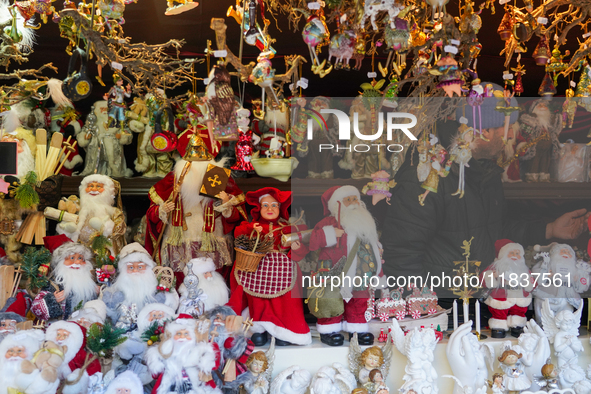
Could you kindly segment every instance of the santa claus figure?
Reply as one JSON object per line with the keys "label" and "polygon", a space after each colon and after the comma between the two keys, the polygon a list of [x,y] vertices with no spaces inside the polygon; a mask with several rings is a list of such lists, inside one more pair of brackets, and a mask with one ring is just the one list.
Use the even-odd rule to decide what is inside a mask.
{"label": "santa claus figure", "polygon": [[[99,291],[93,275],[92,252],[85,246],[77,243],[66,241],[66,237],[62,236],[45,237],[46,246],[52,253],[50,283],[39,292],[33,302],[31,309],[37,318],[46,321],[60,319],[68,319],[77,306],[97,298]],[[58,248],[54,246],[62,244]]]}
{"label": "santa claus figure", "polygon": [[289,222],[289,210],[292,200],[291,192],[283,192],[269,186],[254,192],[247,192],[246,201],[253,207],[251,211],[252,221],[242,223],[235,231],[235,238],[244,235],[249,237],[256,232],[260,234],[260,238],[267,236],[273,239],[273,250],[265,255],[259,263],[255,272],[244,271],[235,265],[231,277],[231,285],[232,295],[228,305],[232,307],[236,313],[240,314],[246,309],[254,322],[252,340],[258,346],[264,345],[268,339],[267,332],[275,337],[277,345],[282,346],[290,344],[307,345],[311,343],[310,330],[304,318],[301,288],[301,273],[296,262],[303,259],[308,251],[307,246],[297,241],[290,245],[282,245],[282,235],[295,232]]}
{"label": "santa claus figure", "polygon": [[[72,241],[91,246],[93,240],[96,235],[103,235],[111,240],[113,253],[117,255],[125,243],[124,236],[126,229],[125,220],[114,181],[109,176],[94,174],[84,178],[79,186],[80,208],[79,217],[77,223],[61,221],[57,226],[57,233],[67,235]],[[115,204],[117,197],[117,206]]]}
{"label": "santa claus figure", "polygon": [[143,394],[144,392],[142,383],[137,375],[133,372],[128,370],[120,374],[114,379],[112,380],[104,394]]}
{"label": "santa claus figure", "polygon": [[197,321],[190,316],[181,314],[175,321],[167,323],[162,341],[158,346],[151,347],[146,353],[145,359],[150,373],[158,377],[151,394],[165,394],[173,392],[190,394],[213,393],[222,393],[219,389],[215,388],[215,384],[211,378],[211,372],[219,367],[219,349],[215,343],[203,342],[196,342]]}
{"label": "santa claus figure", "polygon": [[22,180],[29,172],[35,170],[35,164],[36,142],[34,134],[29,130],[20,127],[10,133],[4,133],[0,141],[5,142],[17,142],[17,177]]}
{"label": "santa claus figure", "polygon": [[101,366],[98,358],[86,365],[91,356],[85,351],[86,343],[86,329],[76,323],[63,321],[57,321],[49,326],[46,332],[46,340],[54,342],[59,345],[67,347],[62,365],[58,368],[58,376],[60,380],[64,380],[63,394],[86,394],[89,381],[91,376],[101,371]]}
{"label": "santa claus figure", "polygon": [[482,274],[482,281],[485,287],[491,290],[485,301],[492,315],[488,322],[491,329],[491,337],[496,338],[504,338],[509,328],[513,337],[518,337],[522,332],[527,320],[525,315],[532,300],[531,292],[534,286],[534,280],[525,262],[523,246],[506,239],[496,241],[497,258]]}
{"label": "santa claus figure", "polygon": [[108,316],[122,328],[130,330],[137,321],[138,313],[148,304],[157,302],[166,304],[174,310],[178,308],[178,293],[173,289],[167,293],[157,292],[158,280],[153,270],[155,263],[146,250],[138,243],[132,243],[124,247],[119,254],[118,275],[114,284],[103,292],[103,300],[107,306]]}
{"label": "santa claus figure", "polygon": [[15,333],[18,329],[17,324],[26,321],[26,316],[32,304],[32,299],[25,290],[19,290],[15,297],[10,297],[6,302],[4,306],[0,311],[0,343],[7,335]]}
{"label": "santa claus figure", "polygon": [[[549,109],[547,100],[541,99],[534,102],[531,106],[528,113],[522,115],[519,119],[519,131],[520,135],[517,138],[517,145],[516,152],[525,151],[524,155],[520,158],[525,176],[526,182],[550,182],[550,177],[549,168],[553,150],[553,146],[559,146],[558,137],[561,132],[563,127],[561,114],[553,114]],[[527,145],[532,145],[528,149]]]}
{"label": "santa claus figure", "polygon": [[93,324],[97,323],[101,325],[105,324],[106,316],[106,307],[105,303],[101,300],[97,299],[85,303],[82,309],[73,312],[70,316],[69,322],[70,321],[74,322],[87,329]]}
{"label": "santa claus figure", "polygon": [[253,131],[260,139],[258,147],[261,157],[269,156],[273,154],[268,150],[274,150],[276,155],[283,156],[285,152],[283,148],[286,143],[286,132],[289,128],[289,109],[284,103],[279,107],[273,106],[269,106],[265,113],[264,120],[255,120],[251,123]]}
{"label": "santa claus figure", "polygon": [[210,330],[210,336],[214,342],[218,345],[221,351],[218,372],[212,375],[218,386],[222,385],[226,381],[231,381],[248,370],[246,362],[254,350],[255,345],[245,334],[242,325],[236,326],[236,322],[241,320],[237,318],[236,314],[229,306],[219,306],[210,310],[206,316],[211,321]]}
{"label": "santa claus figure", "polygon": [[[216,266],[211,258],[198,258],[190,260],[184,271],[185,275],[185,279],[192,274],[192,281],[188,286],[184,283],[180,285],[179,289],[180,297],[181,295],[179,313],[193,314],[190,311],[195,309],[195,304],[201,303],[198,309],[204,310],[200,314],[207,312],[218,306],[225,305],[229,299],[229,290],[222,275],[216,271]],[[192,267],[190,273],[188,267]]]}
{"label": "santa claus figure", "polygon": [[[175,272],[182,272],[186,263],[193,258],[210,257],[218,268],[232,263],[231,250],[233,250],[230,237],[226,236],[242,218],[238,209],[243,203],[244,196],[230,177],[225,190],[219,193],[219,199],[205,196],[200,194],[203,179],[209,165],[223,166],[224,162],[206,161],[191,161],[189,141],[193,133],[187,132],[180,137],[177,149],[183,158],[189,150],[187,160],[181,158],[175,165],[174,170],[150,189],[149,196],[151,203],[146,215],[147,225],[145,244],[147,250],[162,265],[172,267]],[[172,191],[180,187],[178,195]],[[153,253],[156,249],[160,253]],[[157,240],[162,240],[158,245]]]}
{"label": "santa claus figure", "polygon": [[21,365],[23,360],[31,360],[43,341],[43,335],[42,331],[36,330],[27,330],[6,336],[0,344],[0,394],[5,394],[18,393],[20,389],[17,383],[17,377],[21,372]]}
{"label": "santa claus figure", "polygon": [[[342,260],[347,261],[343,268],[344,278],[340,292],[343,300],[344,313],[329,317],[318,318],[317,328],[323,342],[332,346],[339,346],[343,344],[344,337],[340,333],[341,329],[349,333],[349,338],[357,331],[359,343],[365,345],[373,344],[374,336],[370,333],[365,314],[371,285],[378,286],[383,283],[382,262],[376,225],[374,219],[361,200],[359,190],[353,186],[346,185],[340,187],[336,186],[326,191],[322,196],[325,218],[316,225],[312,233],[309,246],[311,251],[320,250],[319,260],[324,268],[331,268]],[[364,278],[359,288],[353,285],[354,276]]]}
{"label": "santa claus figure", "polygon": [[[551,308],[555,314],[563,310],[567,310],[572,311],[580,306],[581,295],[579,294],[586,292],[589,288],[591,277],[591,265],[583,261],[578,261],[575,252],[571,246],[567,244],[554,244],[549,248],[549,252],[542,252],[543,260],[537,264],[532,268],[532,272],[539,274],[540,285],[535,288],[533,292],[536,320],[541,322],[541,316],[542,306],[547,298],[549,300]],[[543,248],[537,247],[538,252]]]}

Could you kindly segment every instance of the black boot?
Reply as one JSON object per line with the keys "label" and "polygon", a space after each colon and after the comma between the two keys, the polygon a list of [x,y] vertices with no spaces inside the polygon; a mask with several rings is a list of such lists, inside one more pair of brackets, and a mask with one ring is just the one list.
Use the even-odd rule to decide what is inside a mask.
{"label": "black boot", "polygon": [[268,339],[267,331],[262,333],[255,333],[251,336],[251,340],[255,346],[263,346],[267,343]]}
{"label": "black boot", "polygon": [[491,329],[491,337],[494,338],[505,338],[506,336],[506,331],[501,329]]}
{"label": "black boot", "polygon": [[293,344],[287,341],[281,340],[276,337],[275,338],[275,342],[276,346],[289,346],[293,345]]}
{"label": "black boot", "polygon": [[342,346],[344,342],[344,336],[340,333],[334,332],[336,333],[324,334],[320,334],[321,342],[330,346]]}
{"label": "black boot", "polygon": [[[367,333],[357,333],[358,339],[358,344],[364,346],[369,346],[373,345],[374,341],[374,335],[370,333],[366,332]],[[349,333],[349,340],[350,342],[353,335],[353,333]]]}
{"label": "black boot", "polygon": [[511,336],[518,338],[524,331],[523,327],[511,327]]}

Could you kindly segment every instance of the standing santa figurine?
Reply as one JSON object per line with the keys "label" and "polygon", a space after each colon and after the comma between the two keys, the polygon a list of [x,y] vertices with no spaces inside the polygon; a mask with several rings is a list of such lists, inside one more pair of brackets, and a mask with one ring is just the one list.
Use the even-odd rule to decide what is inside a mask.
{"label": "standing santa figurine", "polygon": [[532,300],[531,292],[534,286],[534,279],[525,263],[524,250],[522,246],[507,239],[503,239],[495,241],[495,246],[497,253],[497,258],[482,274],[483,283],[486,288],[490,289],[490,293],[485,302],[493,316],[489,320],[492,338],[504,338],[510,328],[512,336],[517,337],[522,333],[527,320],[525,315]]}
{"label": "standing santa figurine", "polygon": [[294,232],[289,221],[289,208],[292,202],[292,193],[268,187],[252,192],[247,192],[246,201],[253,207],[251,211],[252,221],[242,223],[235,231],[235,238],[244,235],[248,237],[255,232],[259,234],[261,241],[266,235],[273,239],[273,250],[265,254],[255,272],[244,271],[235,266],[231,276],[232,295],[229,304],[237,314],[241,314],[247,307],[249,315],[254,321],[252,341],[258,346],[264,345],[268,340],[267,333],[275,337],[278,346],[293,344],[306,345],[311,344],[311,334],[304,317],[301,289],[301,273],[296,262],[302,260],[308,252],[307,246],[298,241],[288,245],[282,245],[282,235]]}
{"label": "standing santa figurine", "polygon": [[42,331],[36,330],[27,330],[6,336],[0,343],[0,394],[18,393],[17,377],[21,372],[21,365],[24,360],[31,360],[43,341],[43,335]]}
{"label": "standing santa figurine", "polygon": [[[342,271],[344,278],[340,292],[344,308],[337,308],[335,314],[330,311],[320,311],[323,317],[318,319],[317,326],[322,342],[332,346],[339,346],[343,344],[344,337],[340,333],[341,329],[348,332],[350,337],[357,331],[360,345],[373,345],[374,336],[369,331],[369,326],[365,314],[371,287],[381,285],[383,281],[381,250],[375,221],[361,200],[359,190],[352,185],[331,187],[322,196],[325,217],[315,227],[312,233],[309,246],[311,251],[320,250],[319,263],[325,268],[334,268]],[[352,287],[354,277],[365,278],[360,287]]]}

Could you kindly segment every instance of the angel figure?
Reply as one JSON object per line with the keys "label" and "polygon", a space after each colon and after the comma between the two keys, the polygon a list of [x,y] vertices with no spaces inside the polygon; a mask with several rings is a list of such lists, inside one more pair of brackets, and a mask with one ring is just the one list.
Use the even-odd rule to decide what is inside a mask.
{"label": "angel figure", "polygon": [[551,362],[551,358],[548,358],[547,362],[542,366],[541,371],[541,376],[536,376],[535,381],[536,385],[542,390],[548,392],[555,390],[559,390],[560,388],[557,377],[558,377],[558,371]]}
{"label": "angel figure", "polygon": [[464,196],[465,176],[465,168],[470,166],[468,163],[472,157],[472,152],[474,136],[473,128],[466,128],[454,144],[450,150],[450,158],[459,165],[459,179],[458,190],[451,195],[458,195],[460,199]]}
{"label": "angel figure", "polygon": [[495,373],[493,376],[492,381],[490,383],[492,391],[493,394],[506,394],[506,389],[503,383],[503,374],[499,373]]}
{"label": "angel figure", "polygon": [[313,378],[310,387],[310,394],[351,394],[353,390],[358,386],[354,374],[339,363],[334,363],[330,366],[321,367]]}
{"label": "angel figure", "polygon": [[224,385],[225,392],[234,392],[242,394],[267,394],[269,390],[273,366],[275,358],[275,338],[273,337],[269,348],[266,352],[260,351],[251,353],[246,362],[247,371],[237,377],[237,379]]}
{"label": "angel figure", "polygon": [[405,368],[405,374],[403,378],[405,382],[400,389],[401,392],[406,393],[410,391],[423,394],[438,394],[437,372],[432,364],[434,359],[434,352],[437,342],[434,329],[430,328],[426,329],[416,327],[405,335],[396,319],[392,321],[392,332],[395,346],[401,353],[407,357],[407,364]]}
{"label": "angel figure", "polygon": [[[470,386],[466,386],[462,385],[461,381],[455,376],[451,375],[442,375],[442,377],[446,378],[450,378],[455,380],[456,384],[454,390],[454,394],[455,392],[455,388],[459,388],[459,389],[458,393],[465,394],[487,394],[487,388],[486,384],[479,388],[475,391]],[[502,393],[497,393],[500,394]]]}
{"label": "angel figure", "polygon": [[377,394],[384,391],[384,390],[389,394],[389,390],[386,385],[384,381],[383,375],[381,370],[376,368],[370,371],[369,376],[369,381],[363,385],[368,391],[368,393],[373,394]]}
{"label": "angel figure", "polygon": [[499,359],[500,367],[504,373],[503,383],[509,394],[513,394],[518,393],[529,388],[531,384],[531,382],[525,374],[521,361],[522,355],[511,349],[506,349]]}
{"label": "angel figure", "polygon": [[511,349],[522,355],[521,362],[526,375],[532,383],[530,390],[536,392],[539,387],[536,382],[535,377],[539,376],[540,371],[551,354],[550,345],[547,337],[542,329],[534,320],[529,320],[524,328],[524,332],[519,336],[517,345],[512,345],[507,341]]}
{"label": "angel figure", "polygon": [[297,365],[294,365],[281,372],[273,381],[270,388],[270,394],[305,394],[311,382],[312,378],[310,372]]}
{"label": "angel figure", "polygon": [[349,358],[349,368],[355,375],[360,384],[364,385],[370,382],[370,372],[375,369],[380,369],[382,380],[386,379],[389,371],[392,355],[392,340],[387,340],[386,345],[382,348],[378,346],[373,346],[362,351],[358,343],[357,333],[354,333],[351,339],[348,358]]}
{"label": "angel figure", "polygon": [[453,394],[460,394],[464,393],[469,389],[475,392],[486,383],[488,376],[488,369],[493,370],[493,362],[495,354],[494,347],[489,343],[479,342],[477,336],[472,333],[473,321],[468,321],[457,328],[451,335],[446,350],[447,358],[455,379],[457,383],[454,387]]}
{"label": "angel figure", "polygon": [[544,332],[550,341],[554,346],[555,353],[558,363],[560,384],[562,388],[569,388],[576,382],[585,378],[585,373],[578,364],[578,353],[584,350],[581,342],[578,338],[582,311],[583,307],[583,302],[581,299],[579,308],[574,312],[568,310],[562,310],[555,314],[551,309],[549,300],[546,300],[542,307],[542,320]]}
{"label": "angel figure", "polygon": [[425,200],[430,192],[437,193],[439,181],[439,177],[447,177],[451,166],[451,159],[445,159],[448,155],[444,147],[436,142],[429,151],[429,160],[431,163],[430,171],[425,181],[420,185],[426,191],[417,197],[421,206],[424,206]]}

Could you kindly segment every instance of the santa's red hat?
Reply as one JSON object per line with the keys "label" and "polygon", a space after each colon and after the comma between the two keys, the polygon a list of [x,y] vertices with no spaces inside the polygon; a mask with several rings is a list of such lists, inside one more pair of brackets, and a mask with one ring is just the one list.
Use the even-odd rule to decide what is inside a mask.
{"label": "santa's red hat", "polygon": [[6,257],[6,253],[4,249],[1,246],[0,249],[0,258],[2,258]]}
{"label": "santa's red hat", "polygon": [[73,242],[72,240],[65,235],[63,234],[59,234],[61,235],[51,236],[47,236],[43,238],[44,245],[46,249],[47,249],[52,253],[59,247],[68,242]]}
{"label": "santa's red hat", "polygon": [[289,208],[292,202],[292,195],[291,191],[281,191],[272,187],[265,187],[253,192],[248,192],[246,195],[246,199],[247,203],[253,206],[251,213],[252,218],[256,221],[260,218],[260,211],[261,205],[260,200],[265,196],[270,195],[280,203],[280,217],[286,220],[289,219]]}
{"label": "santa's red hat", "polygon": [[323,193],[322,197],[321,197],[324,209],[324,216],[332,215],[336,215],[338,211],[338,202],[340,202],[346,197],[354,195],[360,199],[360,194],[359,190],[355,187],[350,185],[346,185],[342,186],[334,186]]}
{"label": "santa's red hat", "polygon": [[522,258],[524,255],[524,251],[523,247],[519,244],[512,241],[508,239],[500,239],[495,242],[495,247],[497,259],[503,258],[507,257],[507,254],[512,250],[518,249],[520,251]]}
{"label": "santa's red hat", "polygon": [[195,319],[191,315],[182,313],[179,314],[175,320],[168,322],[165,326],[165,331],[169,333],[172,337],[176,333],[181,330],[187,330],[191,332],[194,332],[197,324]]}
{"label": "santa's red hat", "polygon": [[26,318],[27,313],[30,308],[31,304],[31,297],[25,297],[25,292],[19,291],[16,295],[13,302],[10,303],[6,308],[4,312],[9,313],[13,313],[17,314],[23,318]]}

